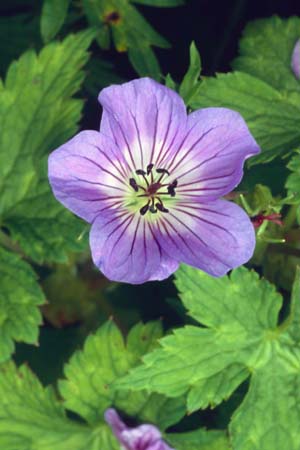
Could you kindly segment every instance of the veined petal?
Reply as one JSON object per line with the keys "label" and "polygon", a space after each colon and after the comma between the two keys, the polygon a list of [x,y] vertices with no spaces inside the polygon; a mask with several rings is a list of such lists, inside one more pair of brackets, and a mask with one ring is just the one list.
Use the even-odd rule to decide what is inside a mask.
{"label": "veined petal", "polygon": [[166,87],[148,78],[142,78],[120,85],[114,85],[101,91],[99,101],[103,107],[103,112],[100,129],[103,134],[112,137],[133,170],[140,169],[145,169],[148,164],[153,163],[157,164],[164,159],[169,152],[175,151],[184,134],[187,118],[186,109],[183,101],[178,94]]}
{"label": "veined petal", "polygon": [[162,440],[162,436],[158,428],[150,424],[145,424],[132,428],[127,427],[113,408],[109,408],[104,415],[106,421],[110,426],[114,434],[122,446],[127,450],[175,450],[170,447]]}
{"label": "veined petal", "polygon": [[76,214],[91,223],[99,213],[103,210],[120,206],[125,195],[128,190],[128,177],[126,171],[126,167],[120,158],[116,156],[114,144],[108,137],[102,136],[99,132],[93,131],[83,131],[53,152],[50,156],[48,162],[48,170],[49,180],[55,196],[66,207]]}
{"label": "veined petal", "polygon": [[161,280],[166,278],[174,272],[178,267],[179,263],[163,251],[153,231],[151,224],[147,221],[139,214],[132,214],[126,211],[112,213],[107,212],[98,216],[92,226],[90,234],[90,244],[94,263],[110,280],[127,282],[134,284],[140,284],[152,280]]}
{"label": "veined petal", "polygon": [[255,235],[253,226],[249,218],[243,210],[235,204],[224,200],[219,200],[202,204],[182,201],[178,203],[172,212],[165,214],[161,220],[156,222],[156,235],[161,246],[167,254],[180,261],[198,268],[214,276],[222,276],[230,270],[247,262],[252,256],[255,246]]}
{"label": "veined petal", "polygon": [[300,40],[299,38],[296,42],[296,43],[293,50],[291,62],[291,66],[295,76],[298,79],[300,79]]}
{"label": "veined petal", "polygon": [[174,155],[166,167],[178,181],[177,191],[180,196],[184,195],[202,201],[217,199],[231,191],[241,180],[243,173],[243,165],[246,158],[259,153],[260,149],[249,131],[245,122],[239,113],[225,108],[207,108],[191,113],[188,117],[188,130],[179,150]]}

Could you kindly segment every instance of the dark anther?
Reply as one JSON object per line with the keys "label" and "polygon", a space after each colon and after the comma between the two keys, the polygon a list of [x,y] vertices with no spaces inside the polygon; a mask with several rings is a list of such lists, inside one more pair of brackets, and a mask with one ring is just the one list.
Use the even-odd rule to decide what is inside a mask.
{"label": "dark anther", "polygon": [[157,213],[157,209],[155,207],[153,203],[152,203],[149,209],[150,212],[153,213]]}
{"label": "dark anther", "polygon": [[144,170],[140,169],[139,169],[134,172],[138,175],[142,175],[142,176],[146,175],[146,172]]}
{"label": "dark anther", "polygon": [[151,163],[151,165],[150,163],[147,167],[147,174],[148,176],[151,172],[154,166],[155,165]]}
{"label": "dark anther", "polygon": [[132,188],[137,192],[138,192],[138,186],[134,178],[130,178],[129,183]]}
{"label": "dark anther", "polygon": [[117,11],[113,11],[106,15],[104,19],[105,23],[112,24],[117,24],[120,20],[121,19],[120,15]]}
{"label": "dark anther", "polygon": [[175,197],[176,193],[175,192],[174,186],[173,188],[170,184],[170,186],[168,186],[167,190],[169,195],[172,197]]}
{"label": "dark anther", "polygon": [[178,184],[177,180],[174,180],[167,188],[168,193],[171,197],[175,197],[176,193],[175,192],[175,188],[176,188]]}
{"label": "dark anther", "polygon": [[169,186],[173,188],[176,188],[178,184],[178,181],[176,180],[174,180]]}
{"label": "dark anther", "polygon": [[145,215],[149,209],[149,201],[147,204],[143,206],[140,210],[140,214],[143,215]]}
{"label": "dark anther", "polygon": [[160,168],[156,169],[156,171],[157,173],[170,175],[168,171],[168,170],[161,168]]}
{"label": "dark anther", "polygon": [[161,203],[156,203],[156,208],[161,212],[168,213],[169,211],[168,209],[164,207]]}

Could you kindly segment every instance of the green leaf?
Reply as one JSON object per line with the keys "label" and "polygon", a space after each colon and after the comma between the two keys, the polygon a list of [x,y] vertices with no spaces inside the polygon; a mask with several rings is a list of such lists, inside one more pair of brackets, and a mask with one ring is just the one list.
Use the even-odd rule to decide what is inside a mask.
{"label": "green leaf", "polygon": [[174,7],[184,5],[185,1],[186,0],[132,0],[133,3],[136,3],[149,6],[158,7]]}
{"label": "green leaf", "polygon": [[199,430],[183,433],[167,433],[166,438],[171,445],[178,450],[229,450],[230,448],[228,438],[223,431],[208,431],[204,429],[197,429]]}
{"label": "green leaf", "polygon": [[300,155],[298,150],[297,154],[293,157],[292,157],[286,167],[293,172],[289,174],[286,180],[285,187],[288,191],[289,200],[290,204],[295,204],[296,219],[299,225],[300,223],[300,180],[299,182],[300,174]]}
{"label": "green leaf", "polygon": [[27,366],[23,366],[18,369],[11,362],[0,366],[0,448],[4,450],[80,450],[119,450],[119,446],[108,427],[102,423],[92,429],[67,419],[65,412],[60,402],[56,399],[52,388],[43,388]]}
{"label": "green leaf", "polygon": [[[100,415],[98,423],[90,427],[68,419],[62,404],[56,397],[54,391],[51,387],[43,388],[37,379],[27,366],[22,366],[17,369],[13,362],[0,365],[0,448],[4,450],[92,450],[120,450],[120,445],[116,440]],[[221,431],[212,431],[198,430],[190,433],[169,433],[164,436],[172,445],[176,445],[176,450],[199,450],[228,450],[225,433]],[[168,414],[174,414],[171,407]],[[144,340],[143,348],[148,347]],[[159,403],[156,408],[160,407]]]}
{"label": "green leaf", "polygon": [[129,59],[132,65],[140,76],[150,76],[155,79],[159,79],[161,75],[160,67],[157,59],[152,49],[148,46],[142,43],[138,43],[135,47],[129,48],[128,53]]}
{"label": "green leaf", "polygon": [[64,23],[71,0],[44,0],[41,15],[41,20],[40,24],[41,30],[41,34],[45,43],[49,41],[56,36],[59,31]]}
{"label": "green leaf", "polygon": [[295,76],[291,68],[291,61],[293,49],[297,40],[300,38],[300,17],[292,17],[288,19],[283,19],[275,16],[267,19],[261,19],[248,24],[245,30],[244,35],[240,42],[240,55],[234,62],[233,67],[240,71],[246,72],[268,83],[277,89],[282,90],[300,91],[300,85],[299,81]]}
{"label": "green leaf", "polygon": [[14,341],[23,342],[30,344],[36,344],[38,337],[38,327],[41,323],[41,315],[38,306],[44,303],[44,296],[37,282],[35,274],[29,265],[25,262],[17,255],[7,251],[0,247],[0,362],[7,360],[15,348]]}
{"label": "green leaf", "polygon": [[18,238],[23,249],[32,259],[38,262],[49,259],[49,261],[63,261],[66,257],[65,251],[83,248],[76,240],[83,228],[80,222],[69,214],[54,200],[47,181],[46,155],[53,149],[61,144],[76,132],[83,104],[81,100],[70,98],[79,88],[83,80],[83,73],[81,68],[88,58],[87,49],[94,34],[90,31],[70,36],[60,43],[52,43],[43,48],[38,56],[32,51],[27,52],[17,61],[11,64],[3,87],[0,91],[0,115],[2,126],[2,132],[0,136],[0,213],[1,223],[6,225],[11,231],[13,238]]}
{"label": "green leaf", "polygon": [[[9,229],[13,241],[17,243],[22,250],[30,259],[39,264],[46,262],[66,262],[68,259],[68,252],[72,251],[74,252],[83,251],[86,247],[86,235],[85,230],[88,231],[88,226],[82,221],[61,206],[52,194],[46,174],[47,172],[45,159],[37,172],[36,183],[31,188],[25,199],[18,203],[10,211],[8,218],[3,221],[3,225]],[[37,178],[39,173],[42,179]]]}
{"label": "green leaf", "polygon": [[285,448],[292,450],[299,450],[299,430],[300,412],[297,406],[300,400],[297,388],[300,382],[300,348],[298,327],[300,310],[300,286],[298,277],[294,284],[292,314],[281,326],[277,325],[282,299],[273,286],[264,279],[260,280],[257,274],[242,267],[233,271],[230,276],[216,279],[191,267],[183,266],[178,270],[176,283],[182,300],[192,317],[202,324],[202,327],[190,326],[175,330],[172,335],[165,337],[160,341],[161,347],[143,357],[143,365],[138,367],[116,384],[117,388],[138,390],[145,389],[169,396],[187,394],[187,409],[190,411],[206,407],[208,403],[214,406],[230,395],[242,381],[252,373],[249,390],[244,401],[234,414],[230,428],[231,438],[234,450],[281,450]]}
{"label": "green leaf", "polygon": [[136,70],[141,76],[148,75],[156,78],[160,78],[160,70],[158,62],[150,46],[155,46],[165,48],[169,47],[168,41],[155,31],[132,4],[127,0],[107,0],[101,1],[83,0],[83,7],[89,23],[98,30],[97,41],[102,48],[107,48],[109,45],[109,35],[112,34],[113,41],[117,51],[121,52],[128,51],[130,60]]}
{"label": "green leaf", "polygon": [[207,78],[202,81],[197,92],[191,99],[190,106],[194,109],[213,106],[221,106],[233,109],[241,113],[262,150],[260,154],[250,159],[249,164],[251,165],[268,162],[279,156],[283,157],[299,146],[300,138],[300,129],[298,125],[300,118],[300,93],[284,94],[259,79],[247,74],[240,72],[229,73],[225,75],[220,74],[215,78]]}
{"label": "green leaf", "polygon": [[65,400],[65,407],[79,414],[89,423],[93,426],[103,419],[103,413],[111,404],[132,416],[138,416],[141,421],[148,421],[159,424],[160,428],[165,428],[179,420],[184,413],[184,405],[182,399],[171,400],[157,394],[150,395],[145,392],[133,393],[123,391],[119,393],[114,391],[111,387],[111,383],[128,372],[130,368],[136,366],[140,361],[141,356],[152,349],[158,339],[162,334],[161,325],[158,321],[144,325],[138,324],[129,333],[126,346],[118,328],[110,321],[100,328],[96,334],[87,338],[83,351],[76,352],[72,357],[69,364],[65,365],[65,375],[67,379],[60,382],[59,387],[62,396]]}
{"label": "green leaf", "polygon": [[180,86],[179,93],[184,100],[186,104],[189,104],[191,99],[196,93],[200,83],[199,79],[201,70],[201,60],[200,55],[194,42],[192,42],[190,46],[190,65],[188,70],[184,77],[182,82]]}
{"label": "green leaf", "polygon": [[[257,369],[253,371],[250,388],[244,401],[233,417],[230,427],[234,448],[241,449],[254,449],[253,443],[256,442],[258,448],[275,449],[285,448],[299,450],[299,421],[300,415],[298,406],[300,401],[299,389],[295,388],[300,382],[300,335],[299,331],[300,319],[300,268],[296,272],[291,301],[291,314],[276,331],[281,331],[280,335],[269,335],[269,340],[266,344],[266,353],[267,358],[264,364],[257,363]],[[270,411],[272,417],[268,420],[267,427],[263,417],[265,411]],[[254,409],[260,413],[253,416]]]}
{"label": "green leaf", "polygon": [[287,178],[285,186],[288,191],[288,195],[294,196],[295,201],[299,203],[300,197],[300,154],[298,154],[291,158],[291,159],[287,165],[287,168],[291,170],[292,172]]}
{"label": "green leaf", "polygon": [[171,89],[175,90],[176,91],[177,91],[177,87],[176,83],[172,78],[171,74],[168,73],[165,78],[165,85]]}

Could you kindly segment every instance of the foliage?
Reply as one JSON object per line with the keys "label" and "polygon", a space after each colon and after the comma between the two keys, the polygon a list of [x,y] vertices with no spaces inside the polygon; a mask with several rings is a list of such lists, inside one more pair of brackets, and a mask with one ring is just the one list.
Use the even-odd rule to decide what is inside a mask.
{"label": "foliage", "polygon": [[[187,398],[187,410],[191,412],[210,405],[215,406],[229,397],[238,386],[251,375],[250,386],[245,399],[233,416],[229,429],[233,448],[238,449],[254,449],[258,447],[265,449],[281,449],[287,441],[289,449],[298,449],[299,397],[294,387],[299,383],[300,369],[299,328],[299,308],[300,288],[299,277],[295,282],[292,299],[292,309],[291,314],[282,325],[277,325],[279,311],[282,304],[282,298],[266,280],[259,279],[257,274],[244,268],[236,269],[230,276],[215,280],[209,276],[193,268],[182,266],[177,273],[176,282],[182,300],[190,315],[204,327],[186,326],[160,341],[161,347],[146,355],[143,360],[143,365],[132,371],[130,375],[118,382],[116,386],[134,390],[145,389],[174,397],[185,394]],[[274,414],[265,416],[266,409],[272,410]],[[257,412],[253,418],[254,407]]]}
{"label": "foliage", "polygon": [[[273,16],[248,23],[240,40],[238,56],[232,62],[232,72],[213,74],[209,65],[210,39],[188,42],[178,36],[194,6],[182,0],[45,0],[11,0],[0,5],[0,124],[0,448],[6,450],[119,450],[119,445],[103,418],[108,407],[115,407],[130,426],[150,422],[160,429],[166,441],[177,450],[299,450],[300,318],[300,157],[300,81],[291,68],[292,53],[300,34],[300,18],[295,16],[285,19]],[[181,95],[190,111],[205,107],[223,106],[240,112],[261,148],[261,153],[247,162],[242,183],[228,198],[244,208],[256,227],[257,244],[255,252],[247,267],[242,267],[217,280],[191,267],[181,266],[173,280],[134,287],[112,283],[94,269],[87,246],[88,226],[58,203],[50,188],[47,175],[48,154],[72,137],[80,129],[98,129],[100,113],[96,98],[100,90],[111,84],[122,83],[135,76],[133,70],[140,76],[149,76],[161,81]],[[167,73],[171,55],[177,60],[177,73]],[[207,18],[199,6],[199,29],[205,29]],[[177,13],[176,34],[166,26]],[[186,68],[180,56],[182,46],[189,61]],[[222,37],[222,48],[231,32],[230,25]],[[54,354],[58,364],[53,367]]]}

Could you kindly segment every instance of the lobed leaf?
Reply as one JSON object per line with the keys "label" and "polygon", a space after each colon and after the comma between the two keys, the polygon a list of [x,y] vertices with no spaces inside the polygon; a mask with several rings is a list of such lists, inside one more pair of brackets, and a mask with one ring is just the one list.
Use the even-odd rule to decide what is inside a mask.
{"label": "lobed leaf", "polygon": [[170,433],[166,435],[168,442],[178,450],[230,450],[229,442],[225,432],[221,431],[216,431],[210,430],[210,431],[203,429],[199,429],[194,431],[183,433]]}
{"label": "lobed leaf", "polygon": [[292,157],[286,167],[292,171],[292,172],[287,178],[285,186],[291,199],[291,203],[295,203],[296,207],[296,213],[298,222],[300,225],[300,153]]}
{"label": "lobed leaf", "polygon": [[17,369],[13,363],[9,363],[0,365],[0,448],[7,450],[31,450],[35,449],[42,450],[119,450],[119,446],[108,427],[102,423],[93,429],[68,420],[61,404],[56,398],[52,388],[43,388],[28,367],[24,366]]}
{"label": "lobed leaf", "polygon": [[67,14],[68,8],[72,0],[44,0],[42,9],[40,23],[41,33],[44,42],[48,42],[57,35],[65,21]]}
{"label": "lobed leaf", "polygon": [[243,402],[234,414],[230,427],[230,436],[234,450],[278,450],[285,448],[292,450],[299,450],[299,437],[298,426],[300,419],[298,404],[299,400],[300,352],[298,327],[299,323],[299,315],[300,283],[297,277],[294,285],[291,316],[282,324],[277,326],[279,310],[283,299],[267,281],[258,278],[257,274],[242,267],[233,271],[229,277],[215,279],[193,268],[182,266],[177,273],[176,283],[181,293],[182,301],[192,317],[202,324],[202,327],[188,326],[174,331],[172,335],[163,338],[160,342],[161,347],[143,357],[143,365],[134,369],[120,381],[115,384],[117,389],[147,390],[174,397],[185,394],[187,398],[187,410],[192,411],[210,404],[214,406],[230,395],[242,381],[251,375],[250,388]]}
{"label": "lobed leaf", "polygon": [[190,64],[188,70],[185,75],[183,79],[179,89],[179,93],[184,100],[186,104],[190,103],[191,98],[196,95],[199,86],[200,80],[199,80],[201,69],[201,58],[196,46],[193,41],[190,46]]}
{"label": "lobed leaf", "polygon": [[83,80],[83,73],[81,68],[88,58],[87,48],[92,40],[93,34],[90,30],[76,35],[70,35],[61,43],[52,43],[43,48],[39,55],[32,51],[28,51],[17,61],[11,64],[3,87],[0,91],[0,115],[2,126],[0,138],[0,212],[1,222],[11,231],[13,239],[18,239],[23,250],[36,262],[66,260],[66,251],[82,249],[82,244],[77,240],[83,228],[82,222],[66,212],[54,199],[47,181],[46,156],[49,151],[58,146],[76,132],[81,113],[83,102],[71,97],[79,88]]}
{"label": "lobed leaf", "polygon": [[270,18],[257,20],[248,24],[240,41],[240,56],[235,59],[233,66],[236,70],[242,71],[254,76],[266,82],[278,90],[296,91],[300,92],[300,84],[293,72],[291,66],[292,53],[296,42],[300,37],[300,17],[292,17],[284,19],[275,16]]}
{"label": "lobed leaf", "polygon": [[100,327],[96,334],[87,338],[83,351],[76,352],[65,367],[66,380],[60,381],[59,386],[60,392],[64,399],[66,408],[78,413],[92,426],[102,421],[104,411],[112,404],[131,416],[138,416],[140,421],[158,423],[160,427],[165,428],[177,422],[184,413],[184,404],[182,399],[171,400],[158,394],[150,395],[146,393],[115,392],[111,387],[111,383],[128,372],[133,367],[138,364],[142,355],[152,349],[158,338],[162,336],[161,324],[157,322],[150,322],[145,325],[138,324],[129,333],[126,347],[119,329],[111,321]]}
{"label": "lobed leaf", "polygon": [[14,350],[14,341],[23,342],[30,344],[36,344],[38,337],[38,327],[41,323],[41,315],[38,306],[44,303],[44,296],[37,282],[35,274],[29,264],[21,260],[19,256],[0,247],[0,362],[6,361]]}
{"label": "lobed leaf", "polygon": [[222,106],[238,111],[242,115],[262,150],[260,154],[254,157],[249,160],[249,165],[268,162],[279,156],[284,157],[290,154],[290,152],[299,146],[300,136],[300,131],[298,125],[300,118],[300,93],[282,93],[259,79],[245,73],[239,72],[225,74],[221,74],[214,78],[207,78],[202,81],[196,94],[190,99],[190,106],[194,109],[215,106]]}
{"label": "lobed leaf", "polygon": [[108,0],[96,2],[92,0],[83,0],[83,7],[88,20],[91,25],[98,30],[97,40],[101,48],[109,48],[110,44],[110,32],[117,51],[121,52],[128,51],[130,61],[140,76],[147,75],[157,79],[161,77],[161,72],[158,61],[151,47],[154,46],[165,48],[169,47],[168,41],[155,31],[133,5],[127,0]]}

